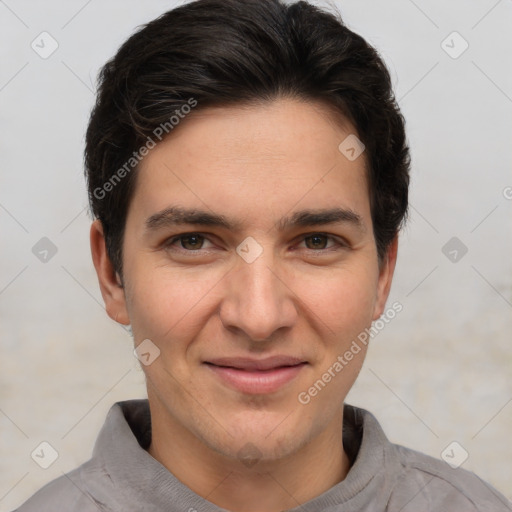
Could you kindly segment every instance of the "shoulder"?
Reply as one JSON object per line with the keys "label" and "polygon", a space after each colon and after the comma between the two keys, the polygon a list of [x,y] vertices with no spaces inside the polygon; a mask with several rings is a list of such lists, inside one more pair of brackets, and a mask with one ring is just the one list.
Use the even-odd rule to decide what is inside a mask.
{"label": "shoulder", "polygon": [[454,469],[445,462],[408,448],[398,445],[392,445],[394,454],[400,467],[387,510],[400,510],[404,512],[409,512],[421,510],[465,512],[499,512],[512,511],[511,503],[495,489],[473,473],[461,468]]}
{"label": "shoulder", "polygon": [[[96,441],[91,459],[72,471],[52,481],[39,490],[14,512],[111,512],[115,510],[128,510],[136,493],[131,483],[138,476],[133,467],[144,467],[151,459],[141,446],[149,444],[151,431],[148,400],[129,400],[115,403],[111,408]],[[161,466],[155,462],[155,467],[160,468]],[[142,511],[139,505],[138,510]]]}
{"label": "shoulder", "polygon": [[18,508],[14,512],[54,512],[57,510],[60,512],[87,512],[110,511],[110,508],[106,508],[105,504],[98,502],[89,491],[90,477],[101,478],[102,472],[102,468],[91,460],[72,471],[50,482],[40,489]]}
{"label": "shoulder", "polygon": [[387,500],[386,511],[391,512],[505,512],[512,512],[512,503],[490,485],[473,473],[459,467],[454,469],[446,462],[400,445],[394,444],[389,441],[378,421],[369,411],[349,406],[345,408],[347,421],[354,431],[362,430],[362,442],[358,457],[371,467],[372,461],[378,451],[384,456],[372,477],[379,476],[383,499]]}

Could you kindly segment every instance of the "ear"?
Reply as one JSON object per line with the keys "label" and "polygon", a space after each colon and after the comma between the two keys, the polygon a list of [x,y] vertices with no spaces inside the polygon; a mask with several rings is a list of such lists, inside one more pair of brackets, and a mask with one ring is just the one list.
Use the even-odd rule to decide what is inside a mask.
{"label": "ear", "polygon": [[128,326],[130,322],[127,310],[124,289],[119,275],[114,269],[107,252],[104,236],[103,227],[100,220],[96,220],[91,224],[90,237],[91,253],[98,279],[107,314],[115,321]]}
{"label": "ear", "polygon": [[377,320],[383,313],[390,290],[394,273],[397,258],[398,244],[398,233],[388,247],[385,257],[380,264],[377,290],[377,294],[374,311],[373,321]]}

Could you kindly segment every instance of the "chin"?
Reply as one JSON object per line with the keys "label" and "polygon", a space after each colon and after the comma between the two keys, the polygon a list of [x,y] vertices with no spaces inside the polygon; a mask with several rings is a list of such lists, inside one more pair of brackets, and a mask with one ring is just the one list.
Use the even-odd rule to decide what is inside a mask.
{"label": "chin", "polygon": [[207,433],[208,440],[203,436],[203,441],[215,451],[231,459],[235,459],[242,462],[245,466],[250,467],[254,466],[258,463],[269,462],[285,458],[299,450],[314,436],[313,428],[304,420],[300,421],[292,419],[292,416],[281,411],[277,413],[249,413],[243,417],[239,415],[230,423],[223,423],[229,434],[222,429],[218,433],[220,437],[211,438],[212,431]]}

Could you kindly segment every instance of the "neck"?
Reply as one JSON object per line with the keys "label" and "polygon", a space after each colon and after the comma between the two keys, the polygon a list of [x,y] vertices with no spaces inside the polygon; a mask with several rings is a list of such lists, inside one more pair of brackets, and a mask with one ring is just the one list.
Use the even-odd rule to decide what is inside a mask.
{"label": "neck", "polygon": [[181,425],[163,409],[162,405],[150,400],[152,421],[152,442],[147,452],[163,465],[178,479],[198,495],[222,508],[235,512],[277,512],[296,507],[320,495],[344,479],[350,468],[350,462],[343,448],[342,435],[343,411],[342,407],[325,429],[312,438],[298,450],[281,459],[257,462],[246,466],[211,449],[192,433]]}

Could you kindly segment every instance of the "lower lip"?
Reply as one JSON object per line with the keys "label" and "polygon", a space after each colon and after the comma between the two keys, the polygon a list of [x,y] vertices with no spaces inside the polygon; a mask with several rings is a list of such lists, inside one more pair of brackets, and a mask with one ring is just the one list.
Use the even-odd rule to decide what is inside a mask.
{"label": "lower lip", "polygon": [[228,385],[244,393],[257,394],[271,393],[276,391],[287,383],[294,379],[307,363],[303,363],[298,365],[259,371],[249,371],[226,367],[216,366],[212,364],[207,364],[208,367]]}

